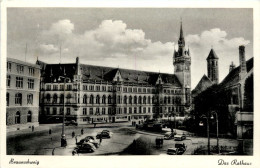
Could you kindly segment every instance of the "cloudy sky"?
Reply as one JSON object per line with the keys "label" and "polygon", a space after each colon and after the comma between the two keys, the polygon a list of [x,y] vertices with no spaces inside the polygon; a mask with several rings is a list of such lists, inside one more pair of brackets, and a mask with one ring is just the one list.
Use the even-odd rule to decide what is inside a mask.
{"label": "cloudy sky", "polygon": [[192,80],[192,88],[194,88],[204,73],[207,74],[206,59],[212,46],[219,58],[219,67],[220,81],[227,75],[230,64],[232,60],[235,64],[239,66],[238,45],[246,45],[246,59],[252,58],[253,42],[253,9],[215,9],[149,8],[8,8],[7,13],[7,53],[9,57],[27,61],[33,63],[36,61],[37,57],[42,61],[49,63],[68,63],[75,62],[76,56],[80,57],[80,62],[86,64],[125,68],[132,69],[158,72],[173,73],[172,54],[173,56],[174,46],[177,50],[177,41],[179,37],[180,21],[182,18],[186,47],[190,49],[192,62],[191,68]]}

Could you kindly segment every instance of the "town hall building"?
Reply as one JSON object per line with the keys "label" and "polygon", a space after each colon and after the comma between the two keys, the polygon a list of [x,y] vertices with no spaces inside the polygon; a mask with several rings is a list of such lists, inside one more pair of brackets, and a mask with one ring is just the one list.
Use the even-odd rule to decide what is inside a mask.
{"label": "town hall building", "polygon": [[81,63],[77,56],[75,63],[61,64],[48,64],[41,61],[37,60],[37,64],[41,67],[40,92],[40,122],[61,122],[65,111],[66,120],[74,120],[81,124],[88,123],[111,122],[117,122],[130,121],[140,123],[147,119],[157,118],[159,119],[175,115],[183,116],[188,113],[187,109],[191,106],[191,73],[190,68],[191,62],[190,51],[185,48],[185,42],[181,23],[180,32],[180,36],[178,42],[178,50],[174,50],[173,57],[174,73],[172,74],[151,72],[109,67],[89,65]]}

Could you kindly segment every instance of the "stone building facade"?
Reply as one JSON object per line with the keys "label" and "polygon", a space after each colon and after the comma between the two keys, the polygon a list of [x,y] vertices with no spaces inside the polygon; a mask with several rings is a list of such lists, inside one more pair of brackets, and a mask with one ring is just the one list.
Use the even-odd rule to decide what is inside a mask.
{"label": "stone building facade", "polygon": [[75,120],[81,124],[87,123],[110,122],[117,122],[130,121],[138,123],[142,122],[148,118],[166,118],[174,113],[184,117],[186,109],[190,107],[191,94],[190,93],[190,68],[191,60],[189,50],[185,50],[185,43],[183,35],[183,31],[181,26],[178,51],[174,51],[173,58],[174,74],[159,73],[133,70],[117,68],[106,67],[81,64],[79,58],[76,58],[76,63],[66,64],[47,64],[38,60],[37,64],[41,66],[42,73],[41,78],[40,113],[42,122],[61,122],[64,110],[66,114],[66,120]]}
{"label": "stone building facade", "polygon": [[8,128],[13,129],[11,128],[18,129],[27,128],[33,126],[38,126],[39,122],[38,123],[39,103],[40,69],[39,65],[32,64],[10,58],[7,58],[7,70],[6,89],[7,87],[6,96],[6,124]]}

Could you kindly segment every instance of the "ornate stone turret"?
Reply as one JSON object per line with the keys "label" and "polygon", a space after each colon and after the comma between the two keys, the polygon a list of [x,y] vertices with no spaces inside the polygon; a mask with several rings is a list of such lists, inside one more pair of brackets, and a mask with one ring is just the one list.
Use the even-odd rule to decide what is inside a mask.
{"label": "ornate stone turret", "polygon": [[178,42],[178,50],[177,52],[174,48],[173,62],[174,68],[174,73],[177,77],[182,85],[186,88],[186,87],[190,88],[191,84],[190,69],[191,61],[189,48],[187,51],[185,48],[185,41],[183,33],[182,23],[181,21],[180,32],[180,36]]}
{"label": "ornate stone turret", "polygon": [[233,60],[229,68],[229,72],[231,72],[234,68],[235,70],[235,63],[234,65]]}

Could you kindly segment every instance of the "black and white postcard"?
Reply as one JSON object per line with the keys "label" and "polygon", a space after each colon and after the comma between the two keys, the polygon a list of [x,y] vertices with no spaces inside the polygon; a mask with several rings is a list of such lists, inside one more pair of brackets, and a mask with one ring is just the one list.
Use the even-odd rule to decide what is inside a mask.
{"label": "black and white postcard", "polygon": [[148,3],[128,2],[101,3],[95,2],[58,2],[54,3],[41,1],[33,2],[3,1],[1,11],[1,167],[113,167],[208,167],[242,167],[255,168],[259,166],[259,137],[258,90],[259,69],[253,66],[259,62],[259,1],[218,2],[214,5],[202,0],[197,5],[186,2],[152,2]]}

